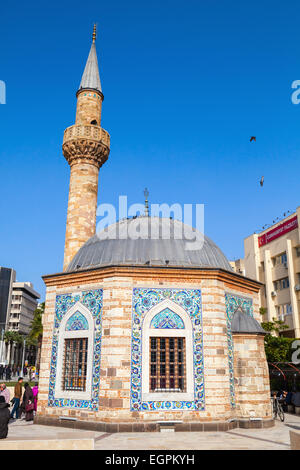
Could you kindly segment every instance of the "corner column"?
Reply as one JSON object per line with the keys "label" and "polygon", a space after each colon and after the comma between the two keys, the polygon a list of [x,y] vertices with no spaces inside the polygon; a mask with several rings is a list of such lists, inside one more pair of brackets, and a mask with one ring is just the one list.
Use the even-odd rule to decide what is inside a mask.
{"label": "corner column", "polygon": [[268,367],[264,347],[264,335],[235,333],[233,334],[234,350],[234,366],[235,386],[237,413],[237,418],[244,420],[271,420],[272,416],[271,405],[269,377]]}

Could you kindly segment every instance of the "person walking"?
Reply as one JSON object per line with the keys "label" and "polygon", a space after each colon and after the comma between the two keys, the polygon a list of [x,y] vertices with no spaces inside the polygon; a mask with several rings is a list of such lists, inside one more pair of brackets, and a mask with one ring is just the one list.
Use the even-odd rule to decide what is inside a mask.
{"label": "person walking", "polygon": [[35,414],[37,410],[38,392],[38,382],[35,382],[35,384],[33,388],[32,386],[32,390],[34,398],[34,410]]}
{"label": "person walking", "polygon": [[33,415],[34,407],[34,396],[31,388],[29,384],[30,383],[25,383],[24,388],[25,386],[25,390],[23,395],[23,399],[21,407],[22,411],[25,412],[25,420],[28,421],[32,421],[34,418],[34,413]]}
{"label": "person walking", "polygon": [[0,386],[0,396],[4,396],[5,400],[6,403],[10,403],[10,392],[8,388],[7,388],[5,383],[1,383]]}
{"label": "person walking", "polygon": [[6,381],[10,381],[11,377],[11,367],[8,365],[5,372],[6,377]]}
{"label": "person walking", "polygon": [[5,397],[0,395],[0,439],[3,439],[7,437],[8,431],[8,424],[10,419],[9,404],[5,402]]}
{"label": "person walking", "polygon": [[20,402],[22,395],[22,386],[23,378],[21,377],[20,376],[17,383],[15,386],[14,390],[13,405],[14,405],[11,413],[11,417],[13,420],[15,414],[17,420],[19,417],[19,412]]}
{"label": "person walking", "polygon": [[4,367],[1,363],[0,365],[0,380],[3,380],[4,371]]}

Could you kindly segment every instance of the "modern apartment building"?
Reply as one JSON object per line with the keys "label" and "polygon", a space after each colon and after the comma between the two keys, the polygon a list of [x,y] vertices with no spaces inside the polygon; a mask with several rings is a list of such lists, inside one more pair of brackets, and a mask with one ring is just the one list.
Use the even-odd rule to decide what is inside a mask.
{"label": "modern apartment building", "polygon": [[16,273],[13,269],[9,268],[1,267],[0,265],[0,331],[5,330],[7,326],[7,321],[10,315],[11,302],[12,290],[12,285],[16,278]]}
{"label": "modern apartment building", "polygon": [[10,268],[0,267],[0,329],[16,331],[22,334],[28,334],[30,330],[30,326],[34,312],[38,305],[37,300],[41,296],[34,290],[32,282],[20,282],[16,281],[16,271]]}
{"label": "modern apartment building", "polygon": [[[292,214],[258,234],[254,234],[248,237],[244,241],[245,256],[244,261],[245,275],[263,283],[263,286],[260,293],[260,306],[266,308],[266,314],[263,319],[270,322],[274,318],[282,320],[290,327],[282,333],[283,336],[300,338],[300,219],[300,206],[296,211]],[[236,266],[232,264],[233,267],[236,271]]]}
{"label": "modern apartment building", "polygon": [[239,274],[246,275],[245,272],[245,266],[244,259],[236,259],[238,260],[230,261],[230,264],[235,272]]}
{"label": "modern apartment building", "polygon": [[14,282],[12,288],[11,304],[10,315],[8,322],[8,330],[18,331],[19,333],[27,335],[30,330],[31,323],[33,319],[34,312],[38,304],[37,300],[40,296],[33,288],[32,283],[28,282]]}

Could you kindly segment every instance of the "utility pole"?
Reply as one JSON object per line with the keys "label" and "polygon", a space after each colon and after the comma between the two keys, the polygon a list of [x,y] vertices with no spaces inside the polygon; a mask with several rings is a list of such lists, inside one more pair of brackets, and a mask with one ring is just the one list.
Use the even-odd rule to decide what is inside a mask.
{"label": "utility pole", "polygon": [[1,348],[0,359],[0,363],[2,363],[3,355],[3,350],[4,334],[4,330],[2,327],[1,332]]}
{"label": "utility pole", "polygon": [[[4,340],[5,326],[2,326],[1,329],[1,346],[0,359],[0,363],[2,363],[3,359],[3,350]],[[0,324],[2,325],[6,325],[6,323],[2,322]]]}

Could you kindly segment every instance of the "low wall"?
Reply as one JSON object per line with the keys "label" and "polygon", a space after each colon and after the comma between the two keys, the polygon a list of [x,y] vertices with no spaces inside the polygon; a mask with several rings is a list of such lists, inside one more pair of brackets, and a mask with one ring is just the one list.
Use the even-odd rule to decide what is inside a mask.
{"label": "low wall", "polygon": [[273,427],[275,423],[273,419],[257,420],[238,419],[230,421],[190,422],[175,422],[173,423],[169,421],[145,422],[139,422],[135,423],[129,422],[121,422],[117,423],[113,422],[98,422],[78,420],[69,420],[38,415],[34,419],[34,424],[50,426],[65,427],[72,429],[79,429],[90,430],[98,432],[114,433],[117,432],[158,432],[164,428],[165,426],[173,428],[175,432],[204,432],[208,431],[219,432],[225,432],[235,428],[253,429]]}

